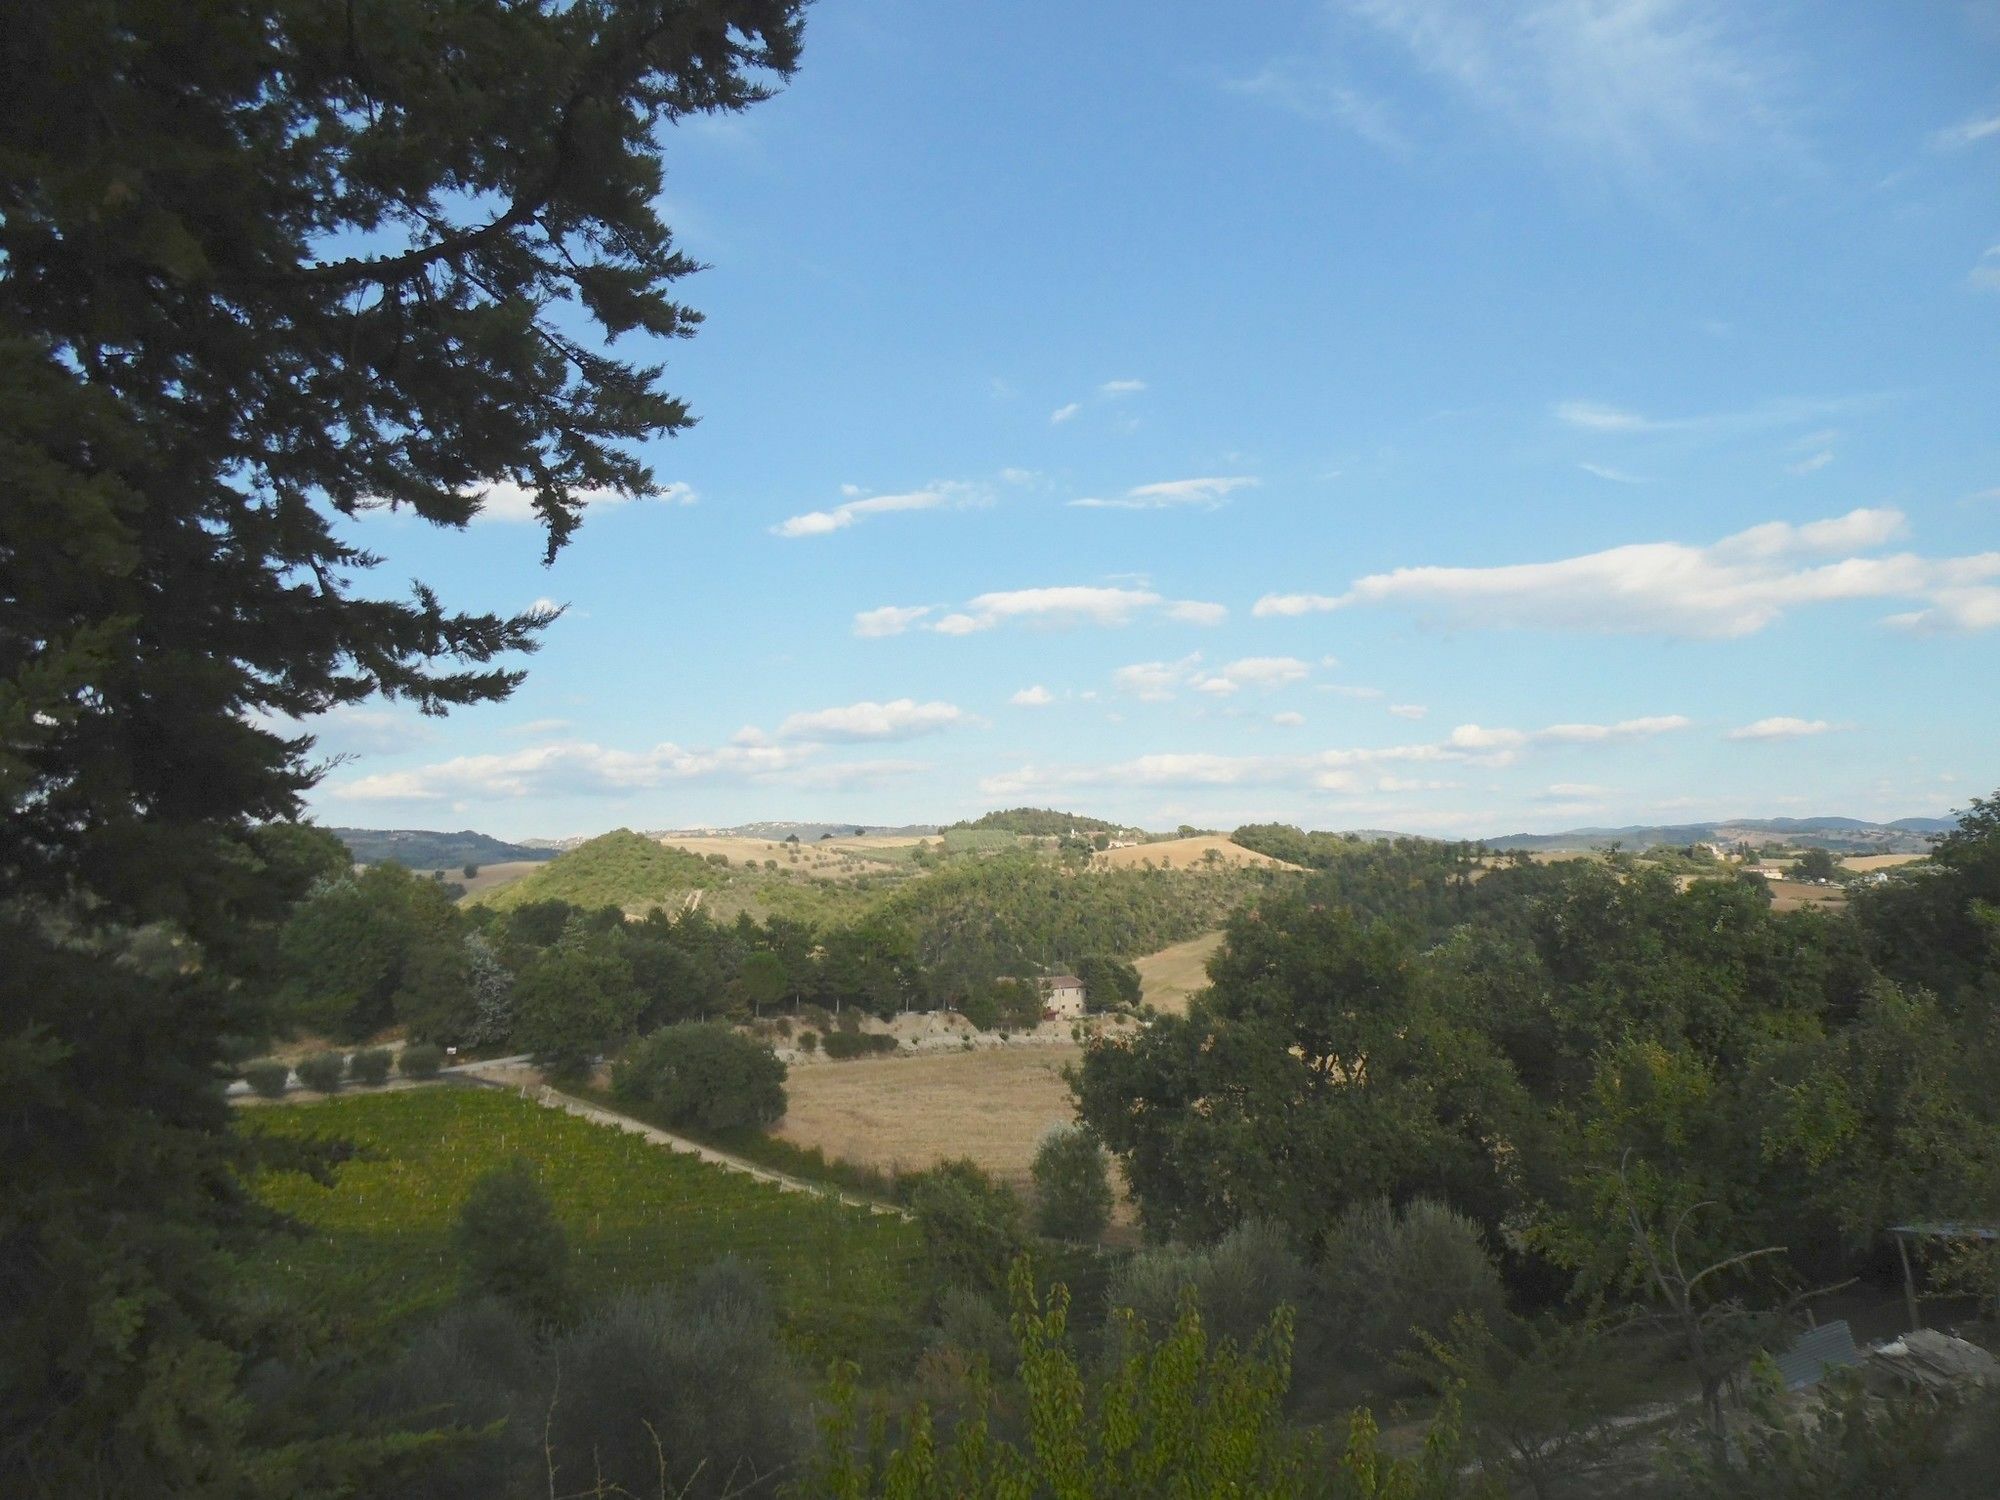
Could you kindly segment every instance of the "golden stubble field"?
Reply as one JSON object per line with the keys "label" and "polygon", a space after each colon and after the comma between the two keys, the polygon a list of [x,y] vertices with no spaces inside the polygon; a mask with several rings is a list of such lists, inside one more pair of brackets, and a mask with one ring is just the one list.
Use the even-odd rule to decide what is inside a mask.
{"label": "golden stubble field", "polygon": [[1225,933],[1216,931],[1173,945],[1134,961],[1142,982],[1142,999],[1163,1013],[1185,1014],[1191,995],[1208,986],[1207,961],[1223,942]]}
{"label": "golden stubble field", "polygon": [[1197,836],[1141,844],[1101,851],[1092,856],[1092,865],[1101,868],[1139,868],[1149,863],[1157,868],[1186,869],[1200,867],[1212,851],[1223,862],[1233,865],[1296,869],[1300,867],[1245,848],[1219,836]]}

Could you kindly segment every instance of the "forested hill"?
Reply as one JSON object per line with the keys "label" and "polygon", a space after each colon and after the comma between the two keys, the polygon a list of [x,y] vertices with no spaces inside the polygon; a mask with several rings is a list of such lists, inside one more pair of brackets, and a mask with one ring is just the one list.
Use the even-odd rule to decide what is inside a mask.
{"label": "forested hill", "polygon": [[584,909],[611,906],[633,909],[676,902],[692,890],[709,888],[727,877],[702,858],[627,829],[616,829],[563,853],[545,868],[476,899],[501,911],[535,902],[559,900]]}
{"label": "forested hill", "polygon": [[338,827],[328,830],[343,843],[356,863],[369,864],[393,861],[411,869],[438,869],[473,864],[552,860],[559,852],[558,848],[510,843],[476,831],[386,830]]}
{"label": "forested hill", "polygon": [[1057,810],[1021,807],[990,812],[978,818],[948,825],[952,829],[996,830],[1029,836],[1058,837],[1071,833],[1116,833],[1132,831],[1125,826],[1095,818]]}

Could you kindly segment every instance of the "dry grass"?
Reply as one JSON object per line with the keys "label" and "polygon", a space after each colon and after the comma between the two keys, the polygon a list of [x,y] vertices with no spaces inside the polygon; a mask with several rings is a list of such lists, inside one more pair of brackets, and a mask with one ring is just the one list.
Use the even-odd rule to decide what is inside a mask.
{"label": "dry grass", "polygon": [[817,1146],[828,1155],[884,1169],[919,1170],[945,1160],[966,1156],[1019,1190],[1028,1188],[1033,1152],[1049,1126],[1073,1119],[1073,1105],[1061,1069],[1079,1059],[1082,1049],[1069,1043],[991,1048],[942,1055],[853,1061],[794,1068],[787,1081],[788,1112],[774,1133],[803,1147]]}
{"label": "dry grass", "polygon": [[1164,1013],[1184,1014],[1192,994],[1208,986],[1206,963],[1222,942],[1225,934],[1217,931],[1173,945],[1134,961],[1142,981],[1142,999]]}
{"label": "dry grass", "polygon": [[1775,879],[1767,881],[1773,900],[1773,910],[1788,911],[1811,907],[1821,907],[1839,911],[1846,903],[1846,894],[1842,888],[1816,885],[1809,883]]}
{"label": "dry grass", "polygon": [[1296,869],[1300,867],[1242,847],[1223,837],[1205,835],[1142,844],[1102,851],[1093,856],[1093,865],[1109,868],[1137,868],[1149,863],[1156,867],[1183,869],[1200,867],[1211,852],[1224,862],[1233,865]]}
{"label": "dry grass", "polygon": [[1846,869],[1858,872],[1866,872],[1897,867],[1929,858],[1928,854],[1893,853],[1887,854],[1847,856],[1839,862]]}
{"label": "dry grass", "polygon": [[464,886],[468,898],[505,886],[545,866],[549,862],[528,860],[478,864],[478,874],[469,880],[463,875],[463,866],[445,867],[439,872],[425,870],[414,872],[425,878],[430,878],[436,873],[441,873],[445,881]]}

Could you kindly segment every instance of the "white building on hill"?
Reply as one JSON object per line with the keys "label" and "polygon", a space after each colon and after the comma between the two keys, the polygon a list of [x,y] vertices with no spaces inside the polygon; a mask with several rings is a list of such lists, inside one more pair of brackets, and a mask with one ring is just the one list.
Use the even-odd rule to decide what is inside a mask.
{"label": "white building on hill", "polygon": [[1081,1018],[1085,1012],[1085,985],[1075,976],[1066,972],[1042,977],[1038,982],[1046,1014],[1058,1020]]}

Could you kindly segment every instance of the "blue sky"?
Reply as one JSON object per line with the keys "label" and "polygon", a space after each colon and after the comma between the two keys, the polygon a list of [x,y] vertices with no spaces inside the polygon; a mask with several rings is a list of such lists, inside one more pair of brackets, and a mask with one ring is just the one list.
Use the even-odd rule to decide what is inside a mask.
{"label": "blue sky", "polygon": [[431,722],[377,702],[315,726],[337,765],[311,799],[322,821],[550,835],[783,817],[930,822],[1030,802],[1164,826],[1265,820],[1471,834],[1734,815],[1932,815],[2000,784],[2000,4],[1711,4],[1688,0],[1338,0],[1234,6],[821,0],[795,83],[745,116],[688,124],[667,137],[668,217],[707,271],[681,284],[706,326],[666,351],[670,384],[702,421],[650,453],[664,497],[598,505],[553,568],[503,492],[464,534],[376,516],[355,529],[388,559],[371,588],[420,577],[468,608],[569,603],[513,701]]}

